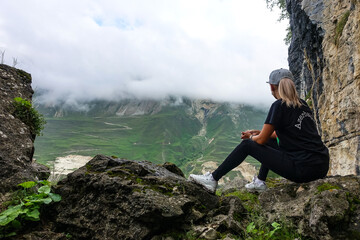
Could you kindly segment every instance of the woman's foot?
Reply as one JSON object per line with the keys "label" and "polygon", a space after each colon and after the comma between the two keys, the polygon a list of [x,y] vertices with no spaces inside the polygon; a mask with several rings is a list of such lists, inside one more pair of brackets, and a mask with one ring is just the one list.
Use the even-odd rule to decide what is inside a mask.
{"label": "woman's foot", "polygon": [[198,175],[190,174],[189,179],[190,180],[202,186],[208,191],[212,193],[215,193],[218,183],[213,177],[211,173],[209,172],[205,173],[207,174],[202,175]]}
{"label": "woman's foot", "polygon": [[254,176],[252,182],[249,183],[245,185],[245,187],[247,190],[254,191],[264,191],[268,188],[267,187],[265,183],[265,181],[263,181],[257,178],[257,176]]}

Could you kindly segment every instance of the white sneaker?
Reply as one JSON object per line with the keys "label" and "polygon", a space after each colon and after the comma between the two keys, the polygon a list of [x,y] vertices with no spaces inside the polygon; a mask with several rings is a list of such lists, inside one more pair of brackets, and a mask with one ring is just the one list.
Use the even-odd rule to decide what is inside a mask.
{"label": "white sneaker", "polygon": [[254,176],[252,182],[249,183],[245,185],[245,188],[249,190],[260,191],[264,191],[268,188],[267,187],[264,181],[261,180],[256,177],[258,176]]}
{"label": "white sneaker", "polygon": [[198,175],[190,174],[189,179],[190,180],[201,185],[207,190],[212,193],[215,193],[216,187],[217,189],[218,182],[215,180],[210,172],[205,173],[207,174],[202,175]]}

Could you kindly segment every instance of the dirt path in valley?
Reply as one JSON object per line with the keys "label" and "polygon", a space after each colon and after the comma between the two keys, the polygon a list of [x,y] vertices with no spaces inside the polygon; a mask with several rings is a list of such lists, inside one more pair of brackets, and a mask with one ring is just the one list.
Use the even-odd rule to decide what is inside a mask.
{"label": "dirt path in valley", "polygon": [[83,166],[94,157],[89,156],[75,155],[68,155],[64,157],[57,157],[54,163],[54,168],[52,172],[52,174],[58,174],[65,175],[74,171]]}

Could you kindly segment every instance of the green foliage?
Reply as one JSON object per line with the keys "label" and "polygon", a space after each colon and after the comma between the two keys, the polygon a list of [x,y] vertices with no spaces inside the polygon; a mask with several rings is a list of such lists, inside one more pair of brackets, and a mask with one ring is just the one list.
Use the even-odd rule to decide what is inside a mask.
{"label": "green foliage", "polygon": [[136,182],[141,185],[144,184],[142,179],[140,178],[136,178]]}
{"label": "green foliage", "polygon": [[289,15],[286,8],[286,0],[265,0],[268,8],[272,11],[275,6],[279,8],[281,12],[278,20],[281,21],[285,19],[289,19]]}
{"label": "green foliage", "polygon": [[[254,240],[273,239],[277,240],[298,239],[298,240],[303,239],[301,235],[297,233],[296,229],[290,221],[282,220],[270,224],[265,217],[260,214],[261,211],[259,209],[260,207],[257,194],[251,193],[247,191],[237,191],[226,194],[225,197],[232,196],[236,196],[241,200],[243,205],[248,212],[248,216],[249,224],[246,226],[245,239],[250,240]],[[235,218],[241,223],[243,222],[243,218]]]}
{"label": "green foliage", "polygon": [[72,237],[72,235],[68,233],[67,232],[66,237],[67,239],[71,239]]}
{"label": "green foliage", "polygon": [[250,212],[256,211],[256,207],[259,203],[258,199],[258,195],[251,193],[247,191],[234,191],[236,192],[232,192],[225,195],[225,197],[231,196],[235,196],[239,198],[242,202],[243,206]]}
{"label": "green foliage", "polygon": [[349,9],[348,11],[345,12],[338,23],[337,23],[335,31],[335,45],[338,46],[340,37],[341,37],[343,30],[348,20],[350,13]]}
{"label": "green foliage", "polygon": [[[287,11],[286,4],[286,0],[265,0],[268,8],[272,11],[274,7],[276,7],[280,9],[280,15],[278,19],[278,21],[287,20],[289,19],[289,14]],[[287,33],[285,38],[284,39],[285,44],[288,45],[291,43],[292,33],[290,26],[288,26],[286,30]]]}
{"label": "green foliage", "polygon": [[271,231],[268,226],[260,226],[258,229],[254,222],[252,222],[247,226],[246,231],[247,235],[247,239],[258,239],[260,240],[275,239],[277,238],[273,238],[274,233],[282,228],[280,224],[276,222],[274,222],[270,225],[274,228]]}
{"label": "green foliage", "polygon": [[44,124],[45,126],[46,122],[42,114],[39,113],[32,105],[28,100],[23,99],[19,97],[15,98],[14,99],[14,104],[15,108],[14,112],[14,116],[18,118],[24,123],[29,126],[31,133],[35,135],[41,135],[41,132],[44,128]]}
{"label": "green foliage", "polygon": [[286,30],[286,37],[285,35],[284,41],[286,45],[290,45],[292,37],[292,33],[290,25],[289,25]]}
{"label": "green foliage", "polygon": [[17,74],[21,77],[23,81],[30,83],[31,83],[31,75],[28,73],[20,69],[16,69]]}
{"label": "green foliage", "polygon": [[266,180],[266,184],[268,188],[272,188],[283,185],[282,181],[281,183],[282,178],[270,177],[269,179],[269,176]]}
{"label": "green foliage", "polygon": [[329,190],[340,189],[340,187],[335,185],[333,185],[329,183],[325,183],[323,184],[318,186],[317,189],[318,190],[317,194],[322,192],[325,191]]}
{"label": "green foliage", "polygon": [[248,240],[281,240],[296,239],[300,240],[304,238],[298,233],[297,233],[296,229],[292,224],[292,223],[285,220],[280,220],[282,221],[276,222],[268,223],[265,218],[261,216],[253,213],[250,217],[251,221],[246,228],[245,239]]}
{"label": "green foliage", "polygon": [[357,196],[353,196],[350,192],[346,192],[347,200],[349,203],[349,212],[352,213],[357,210],[360,206],[357,206],[360,204],[360,200]]}
{"label": "green foliage", "polygon": [[51,182],[45,180],[36,182],[32,181],[24,182],[18,185],[23,188],[17,192],[17,196],[12,205],[11,205],[4,211],[0,213],[0,237],[6,237],[16,235],[16,232],[20,230],[27,221],[40,221],[40,209],[43,204],[48,204],[52,202],[58,202],[61,200],[61,196],[57,194],[51,192]]}

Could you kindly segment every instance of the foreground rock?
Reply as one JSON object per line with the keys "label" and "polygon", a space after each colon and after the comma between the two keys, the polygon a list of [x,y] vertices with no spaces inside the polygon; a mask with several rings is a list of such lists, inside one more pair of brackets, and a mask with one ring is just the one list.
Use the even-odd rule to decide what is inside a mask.
{"label": "foreground rock", "polygon": [[[189,182],[182,176],[182,172],[173,164],[156,165],[146,161],[141,162],[119,159],[98,155],[85,166],[70,174],[55,187],[55,191],[62,196],[62,201],[43,209],[43,221],[36,226],[31,226],[23,234],[19,234],[15,239],[66,239],[70,236],[74,239],[150,239],[154,240],[177,239],[265,239],[273,228],[271,224],[276,222],[281,224],[281,228],[275,232],[277,239],[294,239],[300,237],[308,239],[360,239],[360,176],[332,177],[304,184],[295,184],[285,180],[269,179],[268,184],[271,188],[267,191],[260,194],[248,193],[240,181],[223,191],[221,196],[210,194],[195,183]],[[247,227],[251,222],[255,223],[255,230],[260,230],[265,232],[246,232]]]}
{"label": "foreground rock", "polygon": [[29,127],[21,121],[13,116],[14,108],[13,104],[14,98],[19,97],[30,101],[33,93],[31,86],[31,75],[21,70],[10,67],[6,65],[0,64],[0,167],[0,204],[3,194],[15,187],[18,183],[39,178],[46,178],[49,173],[48,169],[44,166],[34,163],[32,159],[34,152],[34,144],[35,136],[31,134]]}
{"label": "foreground rock", "polygon": [[[57,185],[57,192],[64,198],[55,208],[55,212],[52,217],[56,227],[56,231],[69,233],[77,239],[159,239],[163,236],[182,236],[187,232],[193,229],[193,234],[198,236],[202,235],[216,239],[220,233],[231,230],[240,233],[244,230],[238,221],[235,221],[234,216],[240,217],[246,210],[242,207],[240,199],[232,196],[221,202],[218,196],[210,194],[197,185],[188,181],[181,176],[182,172],[174,165],[167,164],[163,167],[145,161],[139,162],[117,159],[98,155],[85,166],[71,174]],[[166,167],[176,173],[170,172]]]}
{"label": "foreground rock", "polygon": [[260,195],[259,199],[263,215],[271,222],[283,218],[293,224],[301,235],[315,239],[360,239],[360,176],[347,176],[343,177],[337,176],[327,178],[304,184],[294,184],[286,181],[278,186],[268,190]]}

